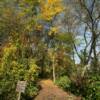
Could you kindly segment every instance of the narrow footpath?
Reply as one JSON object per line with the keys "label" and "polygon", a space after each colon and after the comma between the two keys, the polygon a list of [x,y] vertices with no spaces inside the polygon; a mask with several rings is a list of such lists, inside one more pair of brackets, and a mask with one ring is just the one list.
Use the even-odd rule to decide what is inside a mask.
{"label": "narrow footpath", "polygon": [[42,89],[41,89],[39,93],[34,100],[81,100],[80,97],[77,97],[72,94],[68,93],[64,91],[53,83],[51,80],[43,80],[39,82],[40,85]]}

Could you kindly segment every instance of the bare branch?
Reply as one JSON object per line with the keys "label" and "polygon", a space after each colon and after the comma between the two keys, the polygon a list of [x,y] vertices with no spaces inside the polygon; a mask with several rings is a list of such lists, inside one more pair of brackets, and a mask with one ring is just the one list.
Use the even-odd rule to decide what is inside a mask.
{"label": "bare branch", "polygon": [[78,57],[80,58],[81,61],[82,59],[79,53],[78,52],[77,48],[74,42],[73,41],[74,48]]}
{"label": "bare branch", "polygon": [[84,39],[87,46],[88,41],[87,43],[86,35],[87,27],[85,27],[84,35]]}

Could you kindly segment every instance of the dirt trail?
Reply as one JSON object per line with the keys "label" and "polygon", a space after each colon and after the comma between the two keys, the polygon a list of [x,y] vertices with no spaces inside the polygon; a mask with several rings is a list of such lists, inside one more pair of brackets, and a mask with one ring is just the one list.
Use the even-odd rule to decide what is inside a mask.
{"label": "dirt trail", "polygon": [[42,88],[37,96],[34,100],[81,100],[81,99],[73,95],[66,92],[65,92],[57,86],[53,84],[54,83],[50,80],[43,80],[39,82],[41,83],[40,84]]}

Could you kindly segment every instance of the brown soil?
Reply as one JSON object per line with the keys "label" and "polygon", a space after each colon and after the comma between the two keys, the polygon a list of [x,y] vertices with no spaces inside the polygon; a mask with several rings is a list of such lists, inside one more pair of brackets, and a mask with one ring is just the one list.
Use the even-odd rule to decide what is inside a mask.
{"label": "brown soil", "polygon": [[64,91],[57,86],[55,85],[54,84],[51,80],[41,80],[43,81],[39,81],[41,82],[39,83],[41,87],[42,88],[37,96],[34,100],[81,100],[81,98],[79,97],[77,97],[71,94]]}

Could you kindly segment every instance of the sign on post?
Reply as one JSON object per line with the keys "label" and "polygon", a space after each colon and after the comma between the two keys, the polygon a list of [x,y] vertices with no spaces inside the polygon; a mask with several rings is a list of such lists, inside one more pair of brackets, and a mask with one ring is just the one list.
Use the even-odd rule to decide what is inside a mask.
{"label": "sign on post", "polygon": [[17,92],[19,92],[18,99],[19,100],[20,100],[21,94],[22,93],[26,92],[25,91],[25,90],[27,83],[26,81],[18,81],[16,89]]}
{"label": "sign on post", "polygon": [[25,91],[26,83],[28,82],[24,81],[18,81],[16,90],[17,92],[21,92],[24,93]]}

